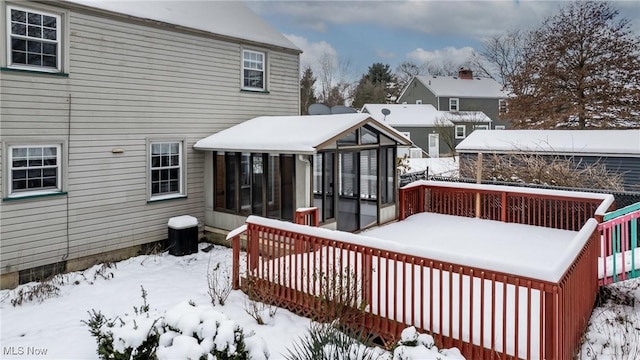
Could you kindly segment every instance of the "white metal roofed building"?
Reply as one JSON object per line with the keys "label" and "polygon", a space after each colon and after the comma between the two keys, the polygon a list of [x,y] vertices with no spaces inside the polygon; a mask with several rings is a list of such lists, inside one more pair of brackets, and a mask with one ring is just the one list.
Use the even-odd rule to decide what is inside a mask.
{"label": "white metal roofed building", "polygon": [[299,115],[299,60],[301,51],[283,35],[271,27],[241,1],[110,1],[104,0],[0,1],[0,44],[0,200],[0,239],[0,287],[9,288],[59,272],[82,270],[100,261],[121,259],[136,254],[142,247],[167,239],[167,220],[182,214],[204,219],[204,154],[192,148],[197,140],[259,115]]}
{"label": "white metal roofed building", "polygon": [[350,114],[299,116],[265,116],[252,119],[198,141],[193,148],[205,152],[205,224],[210,231],[229,231],[244,224],[248,215],[256,215],[292,221],[295,209],[315,206],[319,208],[321,225],[347,231],[355,231],[396,219],[396,157],[398,146],[412,146],[411,141],[391,127],[374,119],[367,114]]}
{"label": "white metal roofed building", "polygon": [[475,132],[470,135],[455,148],[459,154],[461,164],[476,157],[478,153],[503,154],[517,153],[522,154],[532,153],[547,156],[561,156],[571,159],[577,163],[586,165],[596,163],[604,164],[609,171],[621,173],[624,179],[625,190],[632,191],[640,191],[640,130],[504,130],[506,131]]}
{"label": "white metal roofed building", "polygon": [[430,157],[438,157],[442,155],[451,155],[454,149],[447,144],[457,144],[469,134],[477,129],[491,129],[491,119],[481,111],[440,111],[430,104],[365,104],[360,112],[369,114],[375,119],[391,126],[408,137]]}

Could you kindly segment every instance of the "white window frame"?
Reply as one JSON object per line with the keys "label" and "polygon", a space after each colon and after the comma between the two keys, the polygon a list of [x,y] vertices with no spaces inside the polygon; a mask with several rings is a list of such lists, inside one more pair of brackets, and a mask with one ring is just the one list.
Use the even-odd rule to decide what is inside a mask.
{"label": "white window frame", "polygon": [[416,99],[416,104],[421,104],[424,102],[420,99],[418,99],[417,101]]}
{"label": "white window frame", "polygon": [[[464,139],[466,136],[466,126],[464,125],[455,125],[454,131],[455,133],[455,139]],[[459,135],[458,130],[462,129],[462,133],[463,134]]]}
{"label": "white window frame", "polygon": [[499,99],[498,102],[498,112],[501,113],[508,113],[508,104],[506,99]]}
{"label": "white window frame", "polygon": [[[59,143],[55,144],[21,144],[9,145],[7,146],[8,160],[8,179],[8,198],[15,198],[29,196],[33,196],[57,193],[62,192],[62,179],[63,173],[62,158],[62,144]],[[44,188],[42,185],[39,189],[28,190],[30,189],[20,190],[14,190],[13,185],[14,180],[13,175],[14,170],[26,170],[28,175],[28,170],[43,169],[41,170],[56,168],[56,183],[55,187]],[[25,148],[29,154],[29,149],[46,148],[56,148],[56,165],[46,165],[34,166],[18,167],[13,167],[14,158],[13,149]],[[40,156],[44,162],[44,154]],[[43,174],[40,178],[44,178]]]}
{"label": "white window frame", "polygon": [[[186,168],[186,164],[184,144],[185,140],[155,139],[148,142],[148,164],[147,168],[148,180],[148,197],[149,201],[155,201],[182,197],[186,196],[185,176]],[[165,191],[154,194],[154,183],[158,181],[159,185],[164,181],[171,181],[171,178],[164,180],[160,177],[159,181],[154,178],[154,171],[170,170],[173,169],[178,169],[178,180],[179,182],[177,191]],[[164,152],[163,149],[165,145],[170,147],[174,144],[178,144],[178,165],[170,164],[162,165],[162,156],[171,156],[175,154],[170,148],[168,152]],[[160,166],[154,166],[154,156],[160,156]],[[154,155],[154,145],[161,146],[160,153]]]}
{"label": "white window frame", "polygon": [[411,133],[409,132],[401,132],[402,135],[406,137],[406,138],[410,140],[411,138]]}
{"label": "white window frame", "polygon": [[[266,82],[267,84],[267,68],[266,59],[267,55],[266,52],[246,49],[242,49],[241,70],[241,85],[243,90],[256,91],[266,91],[267,89]],[[250,86],[245,85],[245,70],[258,71],[262,71],[262,87],[258,87]],[[247,64],[245,60],[245,54],[251,54],[260,55],[262,58],[261,64],[262,66],[262,70],[258,67],[246,67]],[[254,62],[252,59],[247,60],[249,63]],[[257,65],[260,63],[256,61]]]}
{"label": "white window frame", "polygon": [[449,111],[456,111],[454,112],[460,111],[459,106],[459,98],[450,98],[449,101]]}
{"label": "white window frame", "polygon": [[476,125],[475,128],[477,130],[489,130],[489,125],[485,125],[487,124],[483,125]]}
{"label": "white window frame", "polygon": [[[18,6],[8,5],[6,8],[6,28],[5,30],[7,54],[6,63],[8,68],[11,68],[44,72],[62,72],[62,64],[63,40],[63,35],[61,30],[63,26],[61,15],[56,13]],[[11,19],[12,10],[22,11],[52,17],[56,19],[56,26],[55,30],[56,38],[55,40],[33,37],[29,37],[28,32],[27,35],[12,35],[12,17]],[[13,45],[12,38],[15,38],[34,41],[44,44],[55,44],[56,60],[56,64],[55,68],[41,65],[33,65],[18,63],[13,63],[12,53]],[[45,29],[44,25],[39,25],[41,32]],[[35,28],[39,27],[34,25]]]}
{"label": "white window frame", "polygon": [[505,130],[506,128],[506,126],[504,125],[495,125],[494,130]]}

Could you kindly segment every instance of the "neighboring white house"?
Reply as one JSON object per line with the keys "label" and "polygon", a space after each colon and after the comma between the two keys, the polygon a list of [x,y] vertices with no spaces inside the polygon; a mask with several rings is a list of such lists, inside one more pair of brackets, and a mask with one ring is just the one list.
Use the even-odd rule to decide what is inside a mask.
{"label": "neighboring white house", "polygon": [[[431,157],[438,157],[443,154],[451,155],[452,150],[441,137],[446,137],[456,145],[469,134],[476,129],[491,129],[491,119],[483,113],[478,111],[441,111],[429,104],[365,104],[361,110],[361,112],[370,114],[376,120],[388,124],[411,139],[414,144],[420,148]],[[403,152],[398,154],[402,156]]]}
{"label": "neighboring white house", "polygon": [[205,185],[210,179],[204,153],[192,149],[195,141],[259,115],[299,115],[299,49],[240,2],[196,1],[100,1],[74,0],[70,1],[0,1],[0,18],[7,20],[0,28],[1,47],[0,66],[0,152],[1,288],[7,288],[54,272],[81,269],[103,260],[122,258],[136,253],[140,246],[167,238],[167,219],[177,215],[191,215],[203,220],[205,213]]}

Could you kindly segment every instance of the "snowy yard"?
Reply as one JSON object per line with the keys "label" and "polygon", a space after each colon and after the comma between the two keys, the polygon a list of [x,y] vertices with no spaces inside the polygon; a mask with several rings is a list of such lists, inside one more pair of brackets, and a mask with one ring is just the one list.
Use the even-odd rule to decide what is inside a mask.
{"label": "snowy yard", "polygon": [[[294,343],[308,332],[311,321],[280,308],[273,317],[266,317],[267,325],[259,325],[246,311],[247,296],[239,291],[232,291],[225,305],[213,307],[208,293],[207,274],[217,263],[231,271],[232,250],[217,246],[211,251],[176,258],[166,253],[136,257],[110,265],[97,265],[83,272],[64,274],[54,283],[59,289],[57,296],[12,306],[20,289],[25,289],[35,284],[23,285],[16,289],[0,291],[0,318],[2,359],[34,359],[98,359],[95,340],[83,322],[89,319],[88,311],[95,309],[112,318],[133,313],[133,306],[141,306],[140,289],[145,288],[152,314],[163,315],[177,324],[181,316],[203,316],[232,320],[244,330],[248,345],[255,354],[268,354],[270,359],[282,359]],[[484,268],[552,279],[560,271],[566,258],[562,255],[571,252],[577,232],[551,229],[434,214],[417,214],[402,222],[369,231],[364,234],[376,242],[401,242],[396,247],[417,250],[419,254],[454,262],[469,262]],[[627,359],[626,354],[640,354],[640,283],[637,279],[607,287],[615,290],[603,306],[594,310],[579,359]],[[398,293],[409,283],[430,280],[398,263],[379,263],[374,259],[373,274],[404,272],[412,278],[405,277],[405,285],[393,286]],[[451,277],[444,270],[442,279],[435,270],[432,284],[437,287],[441,278],[445,288],[469,293],[470,280],[455,274]],[[435,359],[438,354],[423,348],[405,348],[403,359]],[[473,281],[473,317],[479,316],[480,278]],[[518,303],[530,299],[533,312],[539,307],[535,289],[529,295],[521,288]],[[379,287],[388,288],[378,276],[378,284],[374,287],[372,308],[383,295]],[[443,319],[442,330],[446,332],[451,323],[455,333],[458,320],[455,316],[452,320]],[[190,348],[186,346],[163,349],[175,359],[175,351]],[[489,312],[484,311],[486,322],[502,323],[501,313],[491,320],[487,318]],[[439,304],[424,301],[424,310],[431,308],[437,313]],[[504,298],[513,305],[514,289],[512,285]],[[443,308],[446,313],[459,311],[458,304],[449,309],[445,297]],[[531,339],[532,359],[536,357],[537,339]],[[473,328],[473,342],[478,344],[479,328]],[[195,315],[189,302],[204,310]],[[502,298],[503,288],[496,284],[496,296]],[[512,352],[514,344],[507,339],[507,352]],[[458,359],[455,350],[444,359]],[[507,328],[515,326],[511,318],[507,318]],[[391,354],[387,353],[379,359],[391,360]],[[466,309],[470,304],[466,300],[461,306]],[[465,327],[464,338],[471,336]],[[402,336],[417,336],[410,331]],[[531,329],[538,329],[534,319]],[[494,306],[501,308],[502,304],[499,300]],[[414,318],[425,318],[418,312]],[[437,225],[426,229],[425,224]],[[491,303],[485,299],[484,308]],[[477,320],[474,327],[480,326]]]}
{"label": "snowy yard", "polygon": [[[214,250],[181,257],[174,257],[166,253],[136,257],[107,266],[97,265],[83,272],[71,273],[60,277],[56,283],[60,294],[40,301],[25,302],[13,307],[10,300],[16,299],[17,292],[35,284],[25,284],[13,290],[0,290],[0,320],[2,352],[1,359],[98,359],[95,339],[91,337],[87,326],[81,322],[89,319],[88,311],[95,309],[112,318],[134,313],[133,306],[141,306],[141,285],[146,290],[151,313],[175,318],[183,314],[187,317],[194,316],[194,309],[188,302],[209,309],[205,311],[211,317],[211,310],[219,312],[239,325],[244,331],[248,346],[257,354],[268,352],[270,359],[282,359],[293,343],[306,334],[311,322],[284,309],[278,309],[273,318],[267,318],[267,325],[260,325],[245,311],[247,296],[239,291],[232,291],[224,306],[211,306],[207,283],[207,272],[218,263],[230,271],[232,250],[216,246]],[[423,347],[405,348],[405,359],[420,359],[436,354]],[[450,356],[442,359],[456,359],[454,350]],[[391,354],[387,353],[381,359],[391,359]]]}

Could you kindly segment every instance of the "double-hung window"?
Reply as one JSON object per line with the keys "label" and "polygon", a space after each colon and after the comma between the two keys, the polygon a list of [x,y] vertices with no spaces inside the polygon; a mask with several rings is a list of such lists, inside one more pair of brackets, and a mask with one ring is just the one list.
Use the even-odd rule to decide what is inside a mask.
{"label": "double-hung window", "polygon": [[19,146],[9,146],[8,150],[9,154],[9,176],[10,196],[19,196],[34,195],[61,191],[61,145],[21,145]]}
{"label": "double-hung window", "polygon": [[184,186],[183,181],[183,165],[182,142],[170,142],[154,142],[150,143],[150,190],[151,200],[155,200],[183,195],[183,190]]}
{"label": "double-hung window", "polygon": [[265,83],[265,54],[266,53],[248,50],[244,50],[243,53],[243,68],[242,66],[243,89],[263,91],[266,90]]}
{"label": "double-hung window", "polygon": [[464,139],[466,136],[466,126],[464,125],[455,125],[455,139]]}
{"label": "double-hung window", "polygon": [[61,71],[61,17],[55,14],[24,8],[7,6],[7,24],[8,44],[7,63],[9,67],[52,72]]}
{"label": "double-hung window", "polygon": [[459,99],[457,98],[450,98],[449,101],[449,111],[459,111]]}

